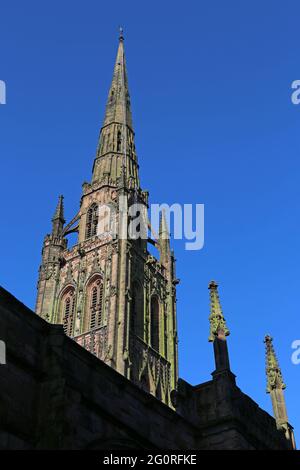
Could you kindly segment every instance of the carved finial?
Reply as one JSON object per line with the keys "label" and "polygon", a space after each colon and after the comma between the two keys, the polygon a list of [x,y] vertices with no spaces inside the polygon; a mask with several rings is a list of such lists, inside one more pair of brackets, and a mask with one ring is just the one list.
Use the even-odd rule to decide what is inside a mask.
{"label": "carved finial", "polygon": [[124,40],[124,37],[123,32],[124,34],[123,28],[122,26],[119,26],[119,40],[122,41]]}
{"label": "carved finial", "polygon": [[210,342],[214,341],[216,337],[220,337],[224,338],[230,334],[230,332],[226,324],[225,319],[223,315],[219,297],[218,290],[218,284],[214,281],[209,282],[210,298],[210,314],[209,318],[210,324],[210,331],[209,340]]}
{"label": "carved finial", "polygon": [[273,345],[273,339],[270,335],[266,335],[264,341],[266,345],[266,365],[267,387],[267,393],[269,393],[275,389],[285,389],[286,387],[283,380],[282,374],[275,352]]}

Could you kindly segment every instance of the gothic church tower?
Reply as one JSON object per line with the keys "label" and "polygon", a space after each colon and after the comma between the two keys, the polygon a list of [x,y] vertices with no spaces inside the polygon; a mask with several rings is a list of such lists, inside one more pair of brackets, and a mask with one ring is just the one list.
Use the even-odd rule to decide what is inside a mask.
{"label": "gothic church tower", "polygon": [[[78,343],[125,376],[164,402],[170,405],[170,392],[177,387],[178,372],[177,357],[176,294],[175,258],[170,248],[169,233],[164,215],[161,216],[158,240],[148,239],[148,220],[147,215],[148,193],[140,187],[139,170],[135,146],[124,50],[124,39],[121,31],[112,81],[108,97],[103,125],[101,129],[90,183],[84,183],[79,212],[65,226],[63,200],[61,195],[52,222],[52,233],[45,237],[39,274],[36,313],[51,323],[63,324],[64,331]],[[144,223],[142,228],[143,238],[126,237],[132,217],[128,213],[127,207],[131,207],[135,204],[141,204]],[[67,248],[67,235],[77,231],[78,241],[71,249]],[[149,241],[157,247],[160,254],[158,260],[150,254],[147,248]]]}

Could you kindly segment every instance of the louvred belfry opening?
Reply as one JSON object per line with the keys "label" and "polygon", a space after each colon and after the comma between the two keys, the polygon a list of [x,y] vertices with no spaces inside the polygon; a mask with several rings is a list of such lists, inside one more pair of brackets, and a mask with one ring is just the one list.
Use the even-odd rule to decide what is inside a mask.
{"label": "louvred belfry opening", "polygon": [[95,328],[100,327],[102,323],[103,298],[103,284],[101,279],[97,279],[91,284],[90,291],[90,326],[89,324],[91,330]]}

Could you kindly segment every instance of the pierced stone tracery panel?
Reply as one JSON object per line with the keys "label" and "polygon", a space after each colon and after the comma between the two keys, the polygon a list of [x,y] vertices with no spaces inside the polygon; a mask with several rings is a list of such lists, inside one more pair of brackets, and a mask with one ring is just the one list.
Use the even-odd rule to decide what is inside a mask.
{"label": "pierced stone tracery panel", "polygon": [[155,390],[149,390],[153,395],[160,381],[163,393],[166,394],[170,386],[170,363],[163,357],[138,337],[132,334],[131,343],[131,347],[132,355],[137,363],[136,370],[132,379],[139,385],[144,372],[147,367],[150,371],[153,384]]}
{"label": "pierced stone tracery panel", "polygon": [[85,349],[93,354],[101,360],[105,361],[107,354],[107,328],[108,327],[104,326],[91,331],[74,337],[74,341],[81,345]]}

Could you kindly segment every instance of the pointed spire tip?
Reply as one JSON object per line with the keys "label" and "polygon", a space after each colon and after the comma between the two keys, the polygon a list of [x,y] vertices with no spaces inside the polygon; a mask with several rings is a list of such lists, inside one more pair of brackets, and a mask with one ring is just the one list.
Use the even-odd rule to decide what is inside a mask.
{"label": "pointed spire tip", "polygon": [[59,194],[58,201],[52,221],[53,220],[59,219],[64,220],[64,211],[63,202],[64,196]]}
{"label": "pointed spire tip", "polygon": [[212,280],[209,282],[208,288],[211,289],[216,289],[218,287],[218,283],[216,281]]}
{"label": "pointed spire tip", "polygon": [[165,239],[167,238],[168,239],[170,238],[170,234],[167,220],[166,211],[163,207],[159,215],[159,237]]}

